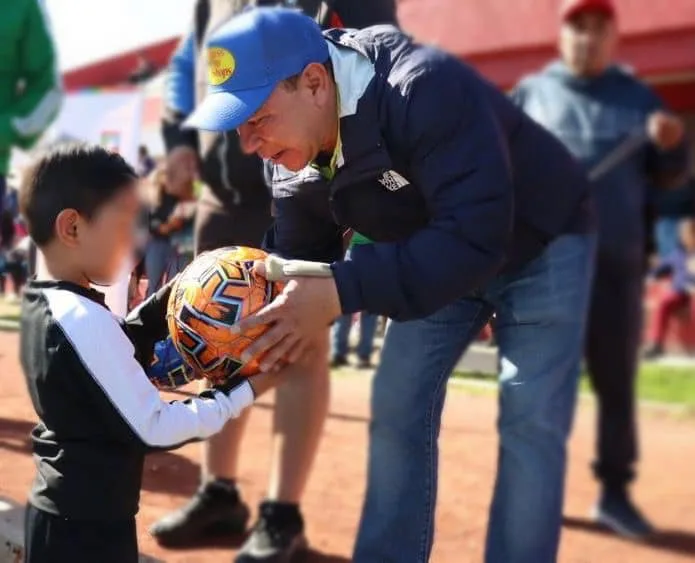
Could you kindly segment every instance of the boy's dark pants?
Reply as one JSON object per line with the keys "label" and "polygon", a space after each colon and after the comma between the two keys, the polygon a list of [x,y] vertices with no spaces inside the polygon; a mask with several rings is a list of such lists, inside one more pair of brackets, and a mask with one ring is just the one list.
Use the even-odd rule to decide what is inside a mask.
{"label": "boy's dark pants", "polygon": [[637,439],[635,401],[635,384],[642,323],[643,270],[641,262],[621,260],[599,254],[593,289],[586,343],[586,354],[587,366],[598,401],[598,438],[597,457],[593,466],[596,477],[607,487],[620,487],[626,485],[634,476],[633,465],[637,458]]}
{"label": "boy's dark pants", "polygon": [[28,503],[25,515],[25,563],[138,563],[138,553],[135,518],[120,520],[71,520],[56,516],[36,508]]}

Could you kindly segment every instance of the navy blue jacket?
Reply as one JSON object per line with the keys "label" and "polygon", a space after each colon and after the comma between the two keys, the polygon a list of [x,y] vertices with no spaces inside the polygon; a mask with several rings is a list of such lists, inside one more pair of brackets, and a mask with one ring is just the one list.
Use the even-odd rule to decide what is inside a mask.
{"label": "navy blue jacket", "polygon": [[[295,174],[276,167],[272,182],[276,221],[266,246],[287,257],[331,261],[343,312],[368,311],[401,320],[423,317],[483,286],[502,271],[513,271],[540,254],[548,243],[562,233],[585,232],[593,227],[588,183],[582,170],[563,146],[467,65],[435,48],[419,45],[390,26],[377,26],[358,31],[331,30],[326,33],[341,101],[340,131],[343,149],[333,181],[325,182],[311,166]],[[349,261],[342,261],[342,234],[348,226],[376,242],[355,247]]]}
{"label": "navy blue jacket", "polygon": [[[535,120],[557,137],[580,162],[586,171],[590,171],[630,136],[644,135],[648,115],[664,106],[661,100],[644,84],[624,68],[614,65],[598,77],[589,79],[574,76],[563,62],[553,62],[540,73],[523,79],[513,93],[513,100]],[[671,187],[683,179],[687,168],[687,155],[685,143],[671,151],[662,151],[646,141],[592,183],[598,213],[599,233],[599,251],[611,259],[627,266],[632,264],[641,276],[644,255],[645,219],[644,215],[649,183],[659,187]]]}

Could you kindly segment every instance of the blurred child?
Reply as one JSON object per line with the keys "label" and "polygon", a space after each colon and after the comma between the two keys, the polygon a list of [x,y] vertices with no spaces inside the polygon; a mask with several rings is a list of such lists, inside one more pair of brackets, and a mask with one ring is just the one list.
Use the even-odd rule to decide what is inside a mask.
{"label": "blurred child", "polygon": [[0,214],[0,294],[5,295],[7,276],[9,276],[12,282],[13,293],[8,296],[8,300],[18,301],[27,278],[27,256],[22,246],[18,245],[22,238],[19,237],[14,214],[12,210],[6,208]]}
{"label": "blurred child", "polygon": [[161,163],[146,179],[142,180],[144,186],[148,231],[148,239],[145,246],[144,267],[148,282],[147,296],[152,295],[160,286],[168,267],[174,256],[174,250],[171,243],[171,231],[165,226],[170,219],[178,200],[175,196],[169,193],[167,189],[168,181],[166,167]]}
{"label": "blurred child", "polygon": [[123,320],[112,314],[105,305],[103,294],[91,287],[113,283],[134,251],[135,228],[140,207],[134,170],[118,155],[96,146],[72,145],[59,147],[37,161],[27,173],[19,201],[31,236],[45,258],[47,277],[30,281],[24,293],[21,324],[20,357],[29,393],[40,423],[31,432],[36,473],[25,516],[25,562],[34,563],[98,562],[103,563],[137,563],[138,551],[135,522],[145,454],[148,450],[175,448],[191,440],[205,438],[221,430],[225,423],[251,404],[256,396],[271,387],[278,376],[261,375],[248,379],[232,377],[228,381],[184,402],[162,400],[145,372],[153,357],[155,343],[167,337],[165,313],[170,286],[164,287]]}
{"label": "blurred child", "polygon": [[663,355],[665,337],[669,322],[677,314],[689,311],[691,302],[691,294],[695,286],[695,219],[688,219],[681,222],[679,230],[679,245],[674,251],[660,262],[652,273],[653,278],[671,274],[671,291],[660,296],[654,310],[653,332],[650,337],[650,343],[644,354],[645,359],[654,359]]}

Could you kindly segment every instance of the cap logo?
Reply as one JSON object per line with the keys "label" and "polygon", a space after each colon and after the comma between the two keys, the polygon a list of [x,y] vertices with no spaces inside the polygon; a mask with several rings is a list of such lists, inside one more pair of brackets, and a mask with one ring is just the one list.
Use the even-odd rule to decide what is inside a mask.
{"label": "cap logo", "polygon": [[222,84],[231,78],[235,70],[235,59],[231,52],[221,47],[210,47],[208,50],[208,80],[211,85],[217,86]]}

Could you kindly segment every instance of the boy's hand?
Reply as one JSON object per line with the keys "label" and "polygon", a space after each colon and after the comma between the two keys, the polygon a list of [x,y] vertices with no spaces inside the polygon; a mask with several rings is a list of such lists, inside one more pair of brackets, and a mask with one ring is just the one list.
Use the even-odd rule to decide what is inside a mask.
{"label": "boy's hand", "polygon": [[202,377],[190,367],[183,359],[176,349],[170,337],[165,340],[156,342],[154,346],[154,355],[153,360],[146,372],[148,378],[158,389],[174,389],[183,386],[196,379],[200,379]]}

